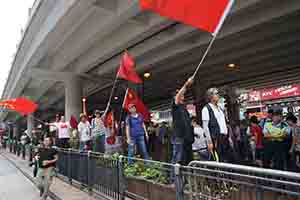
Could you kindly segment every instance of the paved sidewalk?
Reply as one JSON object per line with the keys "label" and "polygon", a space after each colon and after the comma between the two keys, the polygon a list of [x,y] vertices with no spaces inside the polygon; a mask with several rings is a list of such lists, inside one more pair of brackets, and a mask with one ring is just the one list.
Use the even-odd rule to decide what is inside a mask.
{"label": "paved sidewalk", "polygon": [[[101,200],[97,198],[97,199],[78,189],[68,184],[57,178],[55,178],[51,187],[51,192],[57,197],[54,199],[71,200]],[[33,180],[34,179],[32,173],[32,168],[29,167],[28,162],[27,160],[22,160],[22,158],[15,155],[2,150],[1,149],[1,154],[5,157],[10,160],[10,162],[14,163],[16,167],[20,169],[27,177]],[[1,197],[0,200],[2,200]]]}
{"label": "paved sidewalk", "polygon": [[19,170],[4,157],[0,154],[0,200],[15,200],[19,199],[26,200],[38,200],[40,199],[39,194],[37,189],[32,182],[27,179]]}

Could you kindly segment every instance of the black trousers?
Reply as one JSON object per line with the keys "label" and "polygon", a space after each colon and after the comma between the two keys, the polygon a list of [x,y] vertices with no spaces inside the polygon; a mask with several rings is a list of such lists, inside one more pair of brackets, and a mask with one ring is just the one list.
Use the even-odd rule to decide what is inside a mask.
{"label": "black trousers", "polygon": [[232,160],[234,156],[233,153],[233,152],[230,146],[229,141],[228,135],[220,134],[216,135],[218,136],[212,137],[212,141],[214,146],[214,150],[217,151],[219,157],[219,161],[222,162],[228,162]]}
{"label": "black trousers", "polygon": [[276,141],[266,141],[265,143],[264,154],[263,163],[265,168],[271,168],[271,163],[273,163],[272,168],[275,169],[280,170],[284,170],[284,165],[285,167],[287,153],[286,150],[286,145],[284,142]]}
{"label": "black trousers", "polygon": [[182,164],[186,166],[192,161],[193,161],[193,155],[192,144],[184,142],[183,145],[183,156],[182,154],[183,159]]}

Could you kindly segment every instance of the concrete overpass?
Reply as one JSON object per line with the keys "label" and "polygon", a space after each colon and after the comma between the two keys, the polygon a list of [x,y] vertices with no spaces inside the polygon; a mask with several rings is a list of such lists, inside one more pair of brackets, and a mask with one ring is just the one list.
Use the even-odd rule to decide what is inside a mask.
{"label": "concrete overpass", "polygon": [[[39,103],[40,107],[37,114],[46,119],[52,114],[65,111],[68,119],[72,114],[78,116],[81,110],[81,97],[88,97],[88,106],[90,110],[97,108],[104,109],[121,56],[126,48],[136,59],[138,73],[151,72],[152,77],[144,83],[144,98],[147,104],[153,106],[166,105],[175,89],[191,74],[208,44],[210,38],[209,34],[189,26],[163,18],[153,13],[139,11],[138,0],[40,0],[35,3],[35,8],[15,57],[2,97],[4,99],[22,96],[29,96]],[[299,82],[300,68],[300,32],[300,0],[294,0],[284,1],[280,0],[237,0],[227,20],[198,76],[197,84],[194,90],[196,94],[201,94],[203,88],[211,86],[224,86],[246,88],[258,88]],[[227,68],[230,63],[236,64],[236,68]],[[10,118],[5,114],[1,114],[1,119]]]}

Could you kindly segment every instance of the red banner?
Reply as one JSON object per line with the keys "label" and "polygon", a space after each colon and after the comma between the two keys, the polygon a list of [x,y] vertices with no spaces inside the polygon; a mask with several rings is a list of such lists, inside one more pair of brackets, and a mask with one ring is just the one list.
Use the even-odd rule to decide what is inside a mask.
{"label": "red banner", "polygon": [[296,96],[300,96],[300,92],[299,85],[295,84],[293,85],[292,85],[281,87],[274,89],[270,89],[262,90],[261,95],[261,99],[263,100],[267,100],[283,98]]}
{"label": "red banner", "polygon": [[285,86],[277,88],[265,89],[263,90],[253,91],[249,93],[249,100],[250,102],[257,101],[263,101],[277,99],[291,97],[300,96],[300,86],[297,84],[292,84],[294,85]]}

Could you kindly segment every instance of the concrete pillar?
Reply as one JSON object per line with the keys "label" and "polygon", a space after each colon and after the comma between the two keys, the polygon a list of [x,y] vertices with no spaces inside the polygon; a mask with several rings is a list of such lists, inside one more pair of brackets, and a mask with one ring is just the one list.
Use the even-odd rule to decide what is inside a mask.
{"label": "concrete pillar", "polygon": [[31,139],[32,135],[32,132],[34,128],[34,119],[33,114],[29,114],[27,117],[27,134]]}
{"label": "concrete pillar", "polygon": [[14,137],[18,138],[19,136],[18,130],[18,126],[19,125],[15,124],[13,126],[13,137]]}
{"label": "concrete pillar", "polygon": [[81,79],[77,77],[73,77],[65,81],[65,117],[66,121],[70,121],[71,116],[73,116],[77,119],[82,111],[82,86]]}

